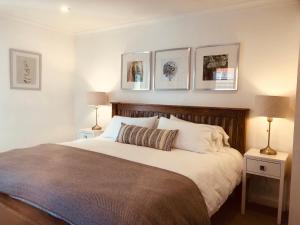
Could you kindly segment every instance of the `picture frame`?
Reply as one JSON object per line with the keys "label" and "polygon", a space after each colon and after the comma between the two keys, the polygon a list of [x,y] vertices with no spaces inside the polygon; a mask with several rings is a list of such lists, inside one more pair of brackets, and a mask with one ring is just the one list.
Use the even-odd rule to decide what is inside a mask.
{"label": "picture frame", "polygon": [[190,88],[191,61],[191,48],[175,48],[173,49],[157,50],[155,52],[154,87],[155,90],[189,90]]}
{"label": "picture frame", "polygon": [[213,45],[203,46],[196,48],[195,53],[194,78],[194,90],[203,90],[226,91],[234,91],[238,90],[238,79],[239,61],[239,57],[240,43],[231,43],[233,44]]}
{"label": "picture frame", "polygon": [[41,90],[42,67],[42,55],[39,53],[11,48],[9,49],[10,61],[10,89],[35,90]]}
{"label": "picture frame", "polygon": [[125,90],[146,91],[151,89],[152,62],[152,52],[148,51],[144,51],[146,52],[137,52],[123,53],[121,56],[121,90]]}

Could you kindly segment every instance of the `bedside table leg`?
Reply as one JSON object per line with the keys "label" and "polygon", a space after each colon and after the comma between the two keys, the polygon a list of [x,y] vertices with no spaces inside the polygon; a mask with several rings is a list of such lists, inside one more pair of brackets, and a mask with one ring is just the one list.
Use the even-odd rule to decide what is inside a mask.
{"label": "bedside table leg", "polygon": [[241,214],[244,215],[245,213],[246,197],[246,172],[245,167],[244,169],[242,179],[242,199]]}
{"label": "bedside table leg", "polygon": [[[284,190],[284,176],[282,176],[281,180],[280,178],[280,183],[279,194],[278,209],[277,224],[281,224],[282,214],[283,204],[284,200],[283,202]],[[284,170],[283,173],[284,175]]]}

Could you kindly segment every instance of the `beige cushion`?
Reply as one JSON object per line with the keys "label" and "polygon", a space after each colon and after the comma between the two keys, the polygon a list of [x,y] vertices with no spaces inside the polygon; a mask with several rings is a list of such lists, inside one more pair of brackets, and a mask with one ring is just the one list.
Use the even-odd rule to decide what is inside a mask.
{"label": "beige cushion", "polygon": [[[205,126],[212,129],[213,135],[214,140],[216,145],[217,151],[220,149],[221,149],[224,147],[230,147],[229,141],[229,137],[222,127],[215,125],[202,124],[198,124],[198,125],[203,126]],[[170,121],[171,120],[181,121],[187,123],[193,123],[191,122],[180,119],[173,115],[171,115],[170,117]]]}
{"label": "beige cushion", "polygon": [[114,116],[107,127],[102,135],[102,137],[109,138],[116,140],[117,137],[120,129],[121,127],[121,123],[130,124],[128,125],[133,125],[150,128],[154,128],[156,122],[158,117],[157,116],[151,117],[142,117],[138,118],[128,117],[118,116]]}
{"label": "beige cushion", "polygon": [[178,129],[178,134],[174,143],[174,148],[191,151],[200,153],[204,153],[211,152],[215,151],[213,140],[214,140],[214,135],[212,131],[209,127],[193,123],[189,123],[180,121],[172,120],[162,117],[159,120],[158,129],[167,129],[169,130]]}
{"label": "beige cushion", "polygon": [[116,141],[122,143],[135,145],[148,147],[166,151],[170,151],[173,146],[174,141],[176,137],[178,130],[153,129],[142,127],[131,125],[127,125],[123,123],[122,124]]}

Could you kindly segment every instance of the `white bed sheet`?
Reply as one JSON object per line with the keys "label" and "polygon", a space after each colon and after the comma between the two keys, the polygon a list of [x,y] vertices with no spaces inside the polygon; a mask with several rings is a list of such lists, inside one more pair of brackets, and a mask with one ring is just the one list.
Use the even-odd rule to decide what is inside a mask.
{"label": "white bed sheet", "polygon": [[204,154],[175,149],[170,152],[163,151],[150,148],[119,143],[107,138],[97,137],[97,138],[85,140],[80,140],[61,144],[101,153],[136,162],[164,169],[183,175],[189,178],[197,185],[203,196],[208,209],[209,216],[212,216],[223,204],[234,189],[241,181],[242,167],[243,162],[241,154],[236,150],[229,148],[224,152],[215,152]]}

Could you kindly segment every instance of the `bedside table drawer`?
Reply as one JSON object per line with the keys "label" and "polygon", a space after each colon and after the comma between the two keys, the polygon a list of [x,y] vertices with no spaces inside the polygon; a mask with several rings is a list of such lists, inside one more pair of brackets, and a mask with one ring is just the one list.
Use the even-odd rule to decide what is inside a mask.
{"label": "bedside table drawer", "polygon": [[280,178],[281,174],[280,175],[281,167],[280,163],[275,163],[271,162],[263,161],[252,159],[247,159],[246,169],[248,172],[252,172],[258,174],[270,176]]}
{"label": "bedside table drawer", "polygon": [[80,132],[79,137],[81,139],[86,139],[93,138],[94,137],[93,133],[88,133]]}
{"label": "bedside table drawer", "polygon": [[99,136],[104,132],[101,130],[93,130],[89,128],[85,128],[87,129],[81,129],[78,134],[78,138],[81,139],[85,139],[94,138]]}

